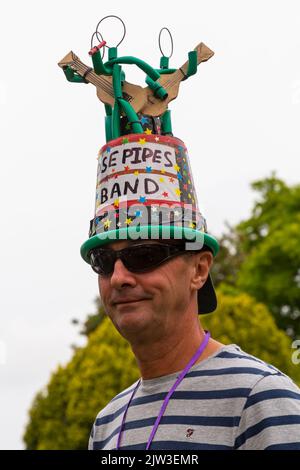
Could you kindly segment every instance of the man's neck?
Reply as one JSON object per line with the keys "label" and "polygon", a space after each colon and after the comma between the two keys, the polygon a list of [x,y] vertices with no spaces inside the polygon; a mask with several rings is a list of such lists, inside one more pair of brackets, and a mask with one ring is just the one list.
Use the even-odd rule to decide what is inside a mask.
{"label": "man's neck", "polygon": [[[189,335],[182,334],[179,338],[172,337],[167,340],[161,340],[155,343],[147,344],[136,344],[132,345],[132,349],[135,355],[143,379],[149,379],[159,377],[183,370],[195,353],[204,339],[205,333],[203,329],[199,328],[191,330]],[[195,363],[197,363],[208,357],[223,346],[222,344],[210,339],[205,349],[199,358]]]}

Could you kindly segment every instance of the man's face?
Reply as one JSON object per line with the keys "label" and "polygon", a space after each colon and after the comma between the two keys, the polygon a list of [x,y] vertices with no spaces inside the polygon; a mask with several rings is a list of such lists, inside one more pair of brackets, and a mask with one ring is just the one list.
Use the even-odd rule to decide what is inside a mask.
{"label": "man's face", "polygon": [[[143,273],[133,273],[126,268],[120,259],[116,261],[113,273],[107,276],[99,275],[98,281],[101,299],[106,312],[121,335],[131,342],[153,340],[158,339],[175,330],[180,330],[180,326],[185,320],[185,312],[190,309],[192,301],[195,311],[197,307],[196,300],[197,291],[191,282],[195,272],[195,263],[192,256],[185,254],[174,257],[156,268]],[[125,240],[108,245],[109,249],[119,250],[137,244],[159,243],[147,240],[135,242]]]}

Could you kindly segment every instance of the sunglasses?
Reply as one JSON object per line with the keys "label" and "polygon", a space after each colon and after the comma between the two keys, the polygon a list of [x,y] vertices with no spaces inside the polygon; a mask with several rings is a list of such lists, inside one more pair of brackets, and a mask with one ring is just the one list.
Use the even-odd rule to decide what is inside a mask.
{"label": "sunglasses", "polygon": [[112,249],[107,249],[99,248],[95,249],[90,252],[90,261],[92,269],[98,274],[103,275],[110,275],[114,270],[114,266],[117,259],[120,259],[126,268],[130,271],[136,273],[142,273],[154,269],[163,263],[172,258],[181,254],[189,254],[193,251],[185,251],[184,244],[180,245],[156,244],[142,244],[140,245],[135,245],[116,251]]}

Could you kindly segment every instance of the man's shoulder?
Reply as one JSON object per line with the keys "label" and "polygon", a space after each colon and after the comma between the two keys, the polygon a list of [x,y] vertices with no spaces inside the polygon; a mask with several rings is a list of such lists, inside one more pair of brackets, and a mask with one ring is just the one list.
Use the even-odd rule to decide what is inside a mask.
{"label": "man's shoulder", "polygon": [[214,380],[215,384],[220,383],[220,386],[230,388],[241,387],[245,387],[245,393],[248,395],[255,386],[263,379],[261,386],[272,387],[287,387],[299,392],[298,388],[291,379],[276,367],[262,360],[255,356],[244,351],[238,345],[232,344],[223,347],[212,357],[199,366],[192,375],[207,376]]}
{"label": "man's shoulder", "polygon": [[98,425],[107,424],[111,421],[117,417],[117,415],[123,412],[128,401],[134,389],[137,384],[137,381],[119,393],[113,398],[108,403],[98,414],[96,418],[96,424]]}

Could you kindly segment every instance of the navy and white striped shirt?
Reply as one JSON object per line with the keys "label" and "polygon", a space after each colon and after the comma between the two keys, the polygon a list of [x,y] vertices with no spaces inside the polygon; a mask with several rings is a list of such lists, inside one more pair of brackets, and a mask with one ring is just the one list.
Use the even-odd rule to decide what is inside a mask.
{"label": "navy and white striped shirt", "polygon": [[[236,344],[223,347],[210,357],[194,365],[174,392],[165,411],[151,445],[151,450],[270,449],[300,449],[300,391],[291,379],[272,366],[244,352]],[[128,409],[120,450],[137,450],[146,449],[147,442],[163,401],[166,395],[178,376],[178,372],[166,376],[142,381]],[[124,411],[136,383],[114,398],[98,415],[94,423],[89,443],[89,449],[115,449]]]}

